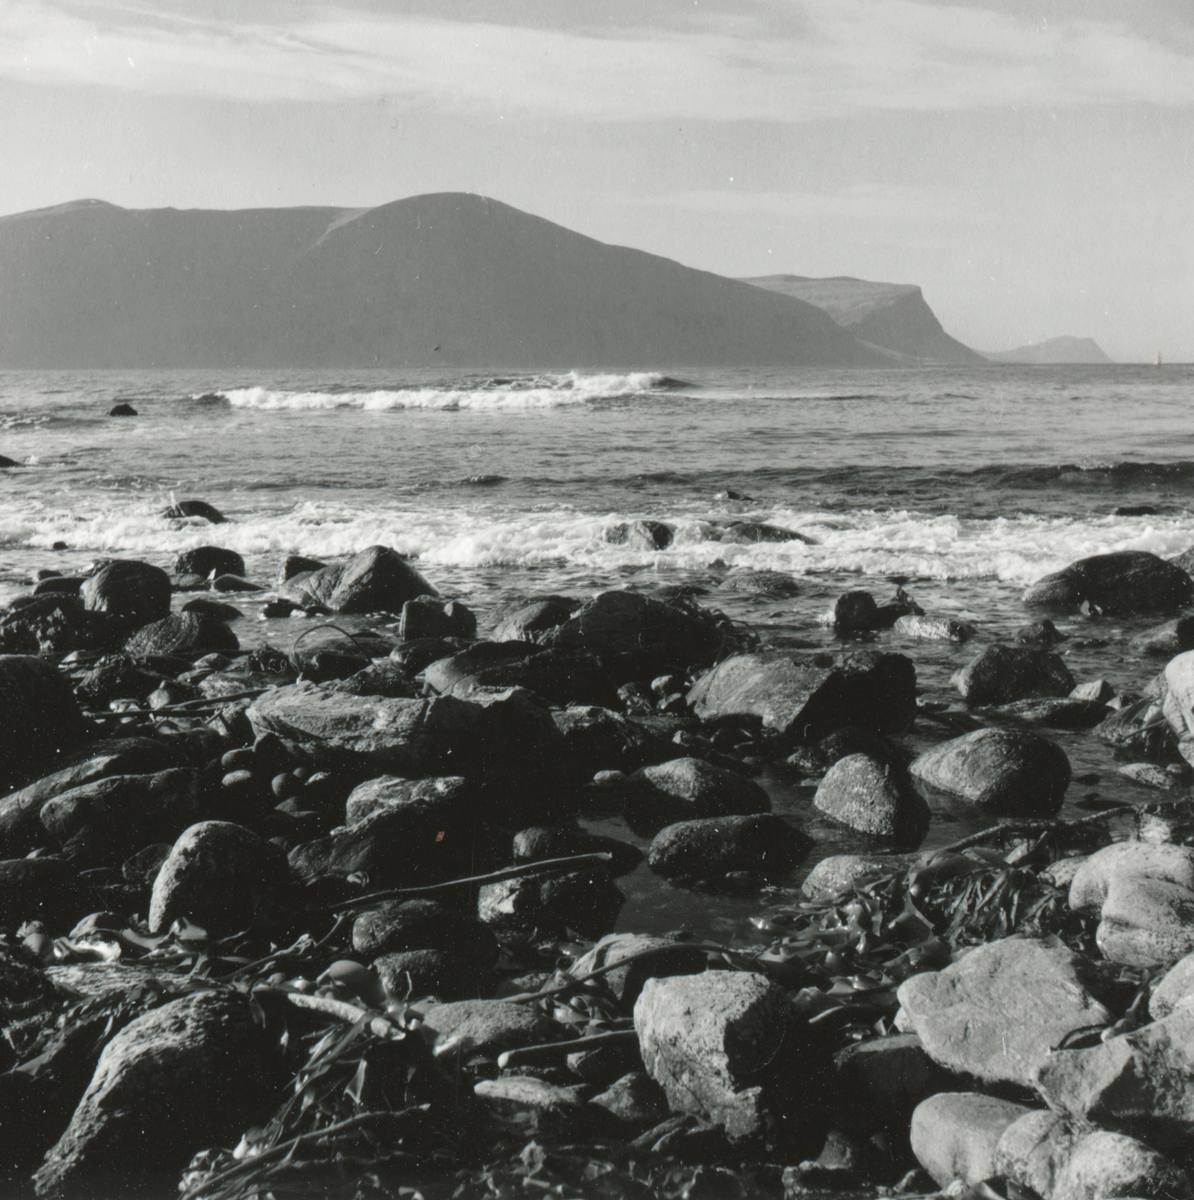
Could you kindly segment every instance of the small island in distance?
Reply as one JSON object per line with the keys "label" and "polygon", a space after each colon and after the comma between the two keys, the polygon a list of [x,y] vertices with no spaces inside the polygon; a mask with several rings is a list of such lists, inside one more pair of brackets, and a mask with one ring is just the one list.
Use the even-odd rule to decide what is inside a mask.
{"label": "small island in distance", "polygon": [[1041,365],[1062,364],[1109,364],[1113,362],[1093,339],[1063,336],[1036,343],[1030,343],[1011,350],[985,353],[985,357],[992,362]]}

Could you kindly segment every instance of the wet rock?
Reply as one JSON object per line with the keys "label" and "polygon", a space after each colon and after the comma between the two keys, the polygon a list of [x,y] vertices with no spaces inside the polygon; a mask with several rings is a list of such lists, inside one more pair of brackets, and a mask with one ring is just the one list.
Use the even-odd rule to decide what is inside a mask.
{"label": "wet rock", "polygon": [[928,806],[916,791],[907,775],[901,768],[863,754],[851,754],[841,759],[832,766],[818,787],[814,802],[816,808],[834,821],[867,835],[911,846],[918,845],[927,832],[931,816]]}
{"label": "wet rock", "polygon": [[911,758],[902,746],[869,729],[848,725],[836,730],[813,745],[799,747],[785,760],[787,764],[811,776],[822,774],[840,760],[851,754],[864,754],[881,762],[906,767]]}
{"label": "wet rock", "polygon": [[467,639],[475,636],[477,624],[475,614],[459,600],[443,601],[433,596],[423,594],[405,602],[401,610],[400,636],[403,641],[431,637],[456,637]]}
{"label": "wet rock", "polygon": [[134,417],[138,415],[137,410],[131,405],[127,403],[118,403],[111,408],[107,414],[111,417]]}
{"label": "wet rock", "polygon": [[617,770],[628,772],[642,766],[668,760],[675,754],[675,747],[670,738],[657,733],[645,722],[630,719],[615,711],[599,706],[589,705],[553,709],[552,717],[563,738],[563,753],[568,763],[575,767],[578,776],[590,777],[599,770]]}
{"label": "wet rock", "polygon": [[537,935],[544,938],[558,937],[571,930],[589,939],[599,938],[612,929],[625,898],[603,868],[589,868],[546,877],[532,876],[483,885],[478,893],[477,910],[479,918],[494,929]]}
{"label": "wet rock", "polygon": [[796,541],[808,544],[815,544],[814,539],[798,532],[766,523],[746,521],[728,523],[720,540],[739,544],[778,543]]}
{"label": "wet rock", "polygon": [[186,602],[181,609],[181,613],[192,613],[226,622],[242,619],[244,615],[241,610],[231,605],[203,597],[199,597]]}
{"label": "wet rock", "polygon": [[918,1105],[912,1117],[911,1142],[916,1159],[943,1189],[957,1179],[967,1184],[976,1184],[994,1175],[996,1148],[1002,1135],[1011,1124],[1030,1110],[1025,1106],[973,1092],[952,1092],[931,1097]]}
{"label": "wet rock", "polygon": [[285,861],[279,850],[245,827],[227,821],[202,821],[187,828],[173,845],[154,882],[149,912],[150,931],[161,932],[182,916],[213,933],[231,933],[251,925],[256,899],[282,891],[288,878]]}
{"label": "wet rock", "polygon": [[568,972],[579,980],[604,967],[612,967],[599,978],[627,1010],[633,1006],[648,979],[698,974],[706,970],[707,958],[706,953],[698,948],[664,938],[630,933],[616,933],[603,936],[595,946],[575,961]]}
{"label": "wet rock", "polygon": [[60,858],[48,856],[34,859],[27,858],[0,860],[0,925],[14,930],[25,921],[43,920],[52,928],[68,928],[90,908],[89,898],[81,886],[75,868]]}
{"label": "wet rock", "polygon": [[652,551],[665,549],[672,544],[674,533],[673,527],[655,520],[638,520],[628,523],[622,523],[606,528],[603,534],[603,540],[609,544],[624,545],[632,549]]}
{"label": "wet rock", "polygon": [[169,856],[173,844],[164,842],[152,844],[143,848],[125,860],[121,865],[121,875],[125,882],[148,891],[152,888],[162,865]]}
{"label": "wet rock", "polygon": [[644,853],[631,843],[593,833],[575,826],[534,826],[520,831],[514,835],[512,847],[514,862],[519,864],[548,859],[595,853],[607,853],[612,856],[606,868],[613,876],[627,875],[643,861]]}
{"label": "wet rock", "polygon": [[944,970],[916,975],[902,983],[897,993],[907,1021],[932,1059],[948,1069],[988,1083],[1013,1083],[1030,1086],[1051,1048],[1074,1029],[1111,1022],[1111,1013],[1097,997],[1106,990],[1090,961],[1069,950],[1038,939],[1013,937],[979,946]]}
{"label": "wet rock", "polygon": [[[553,706],[590,705],[609,706],[617,703],[617,690],[613,681],[596,655],[584,652],[546,650],[518,660],[485,668],[454,682],[448,690],[448,694],[466,697],[478,687],[502,688],[521,687],[533,692]],[[424,675],[430,685],[435,686],[433,680],[439,678],[438,664],[434,664]]]}
{"label": "wet rock", "polygon": [[212,546],[202,546],[182,552],[175,560],[173,572],[177,575],[197,575],[206,579],[214,573],[217,576],[226,575],[245,576],[245,564],[241,555],[233,550]]}
{"label": "wet rock", "polygon": [[508,1131],[520,1137],[559,1141],[579,1135],[586,1122],[592,1122],[592,1114],[586,1111],[578,1089],[557,1086],[529,1076],[480,1080],[474,1087],[474,1092],[488,1111]]}
{"label": "wet rock", "polygon": [[747,815],[770,811],[770,798],[759,785],[739,774],[690,756],[639,769],[628,777],[624,786],[625,817],[631,828],[642,835],[653,834],[665,826],[680,821],[734,815]]}
{"label": "wet rock", "polygon": [[413,698],[421,694],[421,689],[399,663],[387,659],[375,661],[346,678],[339,679],[333,686],[334,691],[343,694],[389,698]]}
{"label": "wet rock", "polygon": [[196,1148],[213,1144],[232,1144],[257,1113],[272,1085],[263,1036],[252,1018],[248,998],[234,993],[200,992],[162,1006],[132,1021],[109,1042],[99,1059],[94,1076],[67,1129],[34,1176],[37,1194],[70,1200],[169,1191]]}
{"label": "wet rock", "polygon": [[[421,670],[431,691],[446,694],[458,684],[476,680],[487,672],[517,665],[534,656],[543,653],[541,648],[527,641],[482,641],[432,661]],[[414,669],[407,664],[407,670]]]}
{"label": "wet rock", "polygon": [[759,596],[771,599],[784,599],[791,598],[799,594],[801,587],[794,577],[783,572],[764,570],[745,570],[732,573],[720,583],[719,590]]}
{"label": "wet rock", "polygon": [[956,1086],[956,1080],[930,1058],[916,1034],[894,1034],[853,1044],[837,1052],[834,1058],[835,1091],[852,1124],[885,1130],[902,1137],[914,1110],[922,1101]]}
{"label": "wet rock", "polygon": [[1088,1049],[1057,1050],[1042,1061],[1035,1083],[1050,1108],[1078,1120],[1132,1135],[1163,1151],[1185,1148],[1194,1129],[1194,1090],[1190,1086],[1190,1062],[1194,1052],[1194,1009],[1183,1005],[1161,1020],[1122,1034]]}
{"label": "wet rock", "polygon": [[1121,551],[1077,560],[1062,571],[1039,579],[1024,594],[1024,603],[1073,611],[1081,610],[1118,615],[1173,611],[1194,603],[1194,581],[1182,568],[1144,551]]}
{"label": "wet rock", "polygon": [[350,613],[384,612],[401,613],[404,603],[421,595],[437,595],[435,589],[393,549],[375,545],[350,558],[347,562],[292,576],[278,587],[279,596],[291,600],[305,608],[322,607],[333,612]]}
{"label": "wet rock", "polygon": [[322,569],[327,565],[319,560],[299,555],[286,555],[282,561],[277,578],[277,585],[281,586],[293,578],[301,574],[309,574]]}
{"label": "wet rock", "polygon": [[1005,729],[979,729],[937,746],[915,759],[909,769],[912,776],[923,783],[967,803],[992,809],[1002,816],[1051,816],[1060,810],[1072,773],[1065,752],[1057,745],[1031,732]]}
{"label": "wet rock", "polygon": [[1128,647],[1131,652],[1144,655],[1170,658],[1177,654],[1194,649],[1194,616],[1183,616],[1153,627],[1138,634],[1130,640]]}
{"label": "wet rock", "polygon": [[40,596],[51,594],[78,595],[84,579],[79,576],[50,576],[39,581],[33,588],[33,596]]}
{"label": "wet rock", "polygon": [[1131,763],[1117,769],[1119,774],[1139,785],[1160,791],[1174,791],[1183,790],[1181,778],[1154,764],[1146,763]]}
{"label": "wet rock", "polygon": [[762,976],[748,972],[708,971],[701,974],[648,980],[634,1006],[635,1026],[646,1071],[664,1089],[673,1112],[690,1114],[724,1126],[727,1137],[735,1141],[766,1136],[776,1116],[771,1088],[761,1076],[781,1060],[786,1039],[797,1040],[786,991]]}
{"label": "wet rock", "polygon": [[862,651],[846,655],[797,655],[779,650],[728,657],[699,679],[686,698],[695,715],[704,722],[717,722],[732,717],[759,717],[765,727],[794,740],[815,741],[844,726],[856,725],[884,732],[899,732],[909,725],[916,715],[915,671],[911,661],[902,655]]}
{"label": "wet rock", "polygon": [[418,949],[383,954],[371,963],[388,996],[402,1000],[434,996],[443,1002],[480,997],[487,988],[487,969],[483,963],[450,950]]}
{"label": "wet rock", "polygon": [[952,681],[969,705],[1001,705],[1028,698],[1067,696],[1076,683],[1060,656],[1047,651],[1025,646],[1008,646],[996,644],[985,648],[974,660],[955,674]]}
{"label": "wet rock", "polygon": [[483,999],[460,1001],[431,1006],[425,1012],[421,1032],[432,1041],[437,1056],[455,1053],[467,1058],[477,1054],[494,1057],[507,1050],[560,1040],[561,1026],[531,1006]]}
{"label": "wet rock", "polygon": [[1039,621],[1029,623],[1022,626],[1016,631],[1015,642],[1022,644],[1031,644],[1043,646],[1053,645],[1067,640],[1067,636],[1059,631],[1051,620],[1045,618]]}
{"label": "wet rock", "polygon": [[1096,727],[1094,736],[1111,747],[1117,758],[1141,759],[1163,763],[1177,760],[1179,756],[1179,742],[1168,722],[1164,719],[1161,704],[1152,699],[1143,699],[1113,712]]}
{"label": "wet rock", "polygon": [[172,589],[168,575],[162,570],[149,564],[133,560],[117,560],[107,564],[82,584],[80,591],[86,611],[106,613],[129,631],[169,616]]}
{"label": "wet rock", "polygon": [[247,593],[264,591],[262,587],[240,576],[232,574],[221,574],[212,581],[211,588],[215,591],[222,593]]}
{"label": "wet rock", "polygon": [[669,1115],[666,1095],[657,1083],[642,1071],[632,1071],[620,1077],[605,1091],[593,1097],[589,1102],[605,1110],[631,1131],[638,1131],[653,1127]]}
{"label": "wet rock", "polygon": [[972,624],[943,616],[921,615],[901,615],[893,625],[894,632],[900,636],[921,640],[940,640],[960,643],[968,640],[975,635],[976,630]]}
{"label": "wet rock", "polygon": [[351,927],[353,951],[367,959],[400,951],[423,950],[453,951],[474,962],[482,969],[489,969],[497,959],[498,945],[490,928],[477,919],[431,899],[392,900],[360,914]]}
{"label": "wet rock", "polygon": [[582,604],[580,600],[563,596],[545,596],[518,602],[503,609],[495,618],[497,622],[492,635],[493,642],[500,643],[511,641],[537,641],[540,635],[566,622]]}
{"label": "wet rock", "polygon": [[617,684],[632,679],[649,678],[672,671],[683,671],[693,665],[711,661],[724,644],[724,632],[700,609],[690,602],[678,601],[666,603],[626,591],[606,591],[591,598],[563,624],[543,635],[542,644],[557,649],[595,654]]}
{"label": "wet rock", "polygon": [[172,840],[187,827],[206,815],[208,804],[206,790],[198,772],[185,768],[177,768],[146,775],[121,775],[104,777],[62,792],[42,805],[39,818],[48,836],[81,864],[118,866],[128,856],[149,843]]}
{"label": "wet rock", "polygon": [[652,870],[668,879],[697,879],[714,878],[737,871],[782,875],[807,855],[813,844],[812,839],[776,815],[765,813],[756,815],[730,816],[678,822],[665,827],[653,839],[648,854],[648,863]]}
{"label": "wet rock", "polygon": [[215,652],[236,652],[239,648],[238,639],[223,620],[206,613],[180,612],[144,626],[131,636],[125,644],[124,652],[135,657],[145,657],[151,655],[199,655]]}
{"label": "wet rock", "polygon": [[148,670],[127,653],[103,655],[89,671],[83,673],[75,689],[79,697],[95,706],[104,707],[113,699],[128,699],[143,700],[163,683],[165,677],[156,671]]}
{"label": "wet rock", "polygon": [[988,719],[1032,727],[1043,727],[1065,729],[1087,729],[1099,725],[1108,717],[1108,710],[1104,702],[1071,698],[1042,699],[1028,699],[982,709],[981,714]]}
{"label": "wet rock", "polygon": [[55,593],[15,598],[8,612],[0,613],[0,652],[11,654],[49,655],[58,658],[77,650],[102,651],[119,642],[127,631],[104,613],[85,611],[82,598],[76,594]]}
{"label": "wet rock", "polygon": [[168,519],[200,518],[212,524],[225,523],[226,519],[222,513],[208,502],[195,499],[188,499],[177,503],[163,511],[162,515]]}
{"label": "wet rock", "polygon": [[834,605],[832,623],[836,631],[843,633],[849,633],[876,630],[881,628],[877,605],[872,594],[868,591],[856,590],[840,595]]}
{"label": "wet rock", "polygon": [[22,464],[17,461],[2,455],[0,455],[0,469],[12,468],[21,466]]}
{"label": "wet rock", "polygon": [[56,757],[70,751],[82,741],[87,729],[67,682],[52,664],[38,658],[18,655],[0,655],[0,787],[18,771],[31,771],[51,764]]}
{"label": "wet rock", "polygon": [[803,882],[801,890],[806,897],[814,900],[831,898],[849,892],[859,883],[869,879],[881,877],[897,869],[880,861],[857,855],[845,854],[827,856],[819,861]]}
{"label": "wet rock", "polygon": [[1115,695],[1115,688],[1106,679],[1097,679],[1076,685],[1070,694],[1070,699],[1090,703],[1097,703],[1105,706]]}

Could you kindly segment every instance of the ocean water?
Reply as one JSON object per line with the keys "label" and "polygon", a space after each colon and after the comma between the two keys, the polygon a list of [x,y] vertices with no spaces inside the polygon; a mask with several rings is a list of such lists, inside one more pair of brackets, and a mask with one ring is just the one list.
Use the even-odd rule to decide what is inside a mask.
{"label": "ocean water", "polygon": [[[949,700],[948,676],[980,647],[1033,617],[1019,601],[1026,584],[1078,557],[1127,548],[1173,556],[1194,545],[1194,367],[992,367],[870,371],[568,373],[494,377],[425,372],[0,372],[0,453],[25,465],[0,472],[0,603],[20,592],[38,567],[70,572],[99,557],[140,557],[167,567],[182,549],[214,543],[241,551],[252,578],[268,584],[285,552],[335,557],[381,542],[418,558],[419,569],[445,594],[462,596],[480,615],[512,595],[690,582],[709,589],[704,601],[754,625],[767,643],[834,642],[817,620],[843,589],[866,587],[881,600],[900,582],[925,609],[973,621],[980,638],[964,647],[879,640],[913,656],[924,695]],[[1126,641],[1147,622],[1075,620],[1063,649],[1074,675],[1140,689],[1157,667],[1128,653]],[[625,927],[692,925],[722,933],[758,904],[753,900],[706,902],[642,876],[630,879]],[[1141,799],[1090,735],[1058,735],[1078,773],[1097,771],[1101,797]],[[767,776],[776,807],[809,826],[827,851],[859,846],[813,819],[810,790]],[[609,526],[640,517],[666,521],[677,531],[669,549],[651,552],[603,540]],[[793,599],[768,599],[721,586],[727,576],[753,568],[788,572],[801,588]],[[247,616],[236,628],[242,643],[289,645],[305,624],[257,620],[253,602],[235,598]],[[719,540],[727,521],[756,519],[799,532],[809,541],[739,545]],[[172,499],[206,499],[229,517],[224,526],[162,517]],[[942,811],[927,844],[942,844],[970,828],[974,818]],[[135,420],[106,416],[117,401],[135,406]],[[1116,508],[1143,505],[1153,514],[1117,517]],[[1071,804],[1092,789],[1074,784]]]}

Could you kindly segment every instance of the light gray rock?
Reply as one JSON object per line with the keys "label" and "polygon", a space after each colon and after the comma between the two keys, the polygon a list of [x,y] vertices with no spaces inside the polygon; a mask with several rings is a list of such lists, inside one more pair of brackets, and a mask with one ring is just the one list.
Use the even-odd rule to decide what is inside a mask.
{"label": "light gray rock", "polygon": [[996,1147],[992,1174],[1002,1175],[1046,1200],[1054,1200],[1058,1182],[1081,1135],[1067,1119],[1050,1110],[1034,1109],[1019,1117],[1003,1132]]}
{"label": "light gray rock", "polygon": [[211,1145],[232,1145],[255,1115],[275,1082],[270,1073],[264,1039],[253,1019],[246,995],[204,991],[173,1001],[138,1018],[114,1036],[102,1052],[95,1073],[66,1130],[34,1177],[37,1194],[63,1200],[93,1200],[97,1196],[167,1194],[196,1150]]}
{"label": "light gray rock", "polygon": [[928,805],[915,789],[902,767],[862,754],[849,754],[833,764],[818,787],[814,801],[815,808],[837,822],[863,834],[914,847],[920,843],[929,827],[931,815]]}
{"label": "light gray rock", "polygon": [[1014,1083],[1031,1087],[1051,1048],[1074,1029],[1111,1022],[1111,1013],[1096,996],[1102,986],[1090,961],[1061,946],[1053,946],[1039,939],[1013,937],[979,946],[944,970],[913,976],[901,985],[897,994],[907,1022],[919,1036],[927,1054],[944,1067],[989,1083]]}
{"label": "light gray rock", "polygon": [[1076,684],[1060,656],[1050,651],[1029,646],[1010,646],[995,644],[984,648],[977,657],[954,675],[952,681],[969,705],[1002,705],[1029,698],[1066,697]]}
{"label": "light gray rock", "polygon": [[1025,1106],[975,1092],[951,1092],[930,1097],[919,1104],[913,1114],[910,1131],[911,1146],[916,1159],[941,1188],[946,1188],[956,1179],[968,1185],[978,1183],[994,1175],[996,1148],[1001,1137],[1010,1125],[1029,1111]]}
{"label": "light gray rock", "polygon": [[485,1107],[503,1126],[521,1136],[552,1140],[558,1140],[579,1132],[588,1117],[579,1089],[554,1085],[530,1076],[479,1080],[474,1086],[474,1091]]}
{"label": "light gray rock", "polygon": [[667,826],[656,834],[648,852],[648,864],[653,871],[669,879],[715,878],[737,870],[780,875],[791,869],[813,846],[812,839],[780,817],[769,813],[729,816],[679,822]]}
{"label": "light gray rock", "polygon": [[1106,1197],[1180,1197],[1194,1195],[1194,1188],[1188,1175],[1163,1155],[1138,1140],[1120,1133],[1098,1130],[1084,1137],[1074,1146],[1058,1179],[1050,1200],[1102,1200]]}
{"label": "light gray rock", "polygon": [[763,1136],[772,1119],[767,1091],[758,1081],[759,1072],[777,1059],[788,1033],[790,1005],[785,991],[762,976],[745,972],[707,971],[702,974],[647,980],[633,1010],[644,1068],[664,1089],[673,1112],[687,1113],[724,1126],[731,1141]]}
{"label": "light gray rock", "polygon": [[858,883],[869,879],[878,878],[898,868],[878,860],[856,855],[829,855],[819,861],[803,882],[801,889],[803,894],[810,899],[826,899],[848,892]]}
{"label": "light gray rock", "polygon": [[1162,791],[1184,791],[1181,781],[1177,776],[1154,764],[1142,762],[1127,764],[1117,769],[1119,774],[1141,786]]}
{"label": "light gray rock", "polygon": [[1187,651],[1172,658],[1164,669],[1163,678],[1165,687],[1164,712],[1174,733],[1179,736],[1194,731],[1194,651]]}
{"label": "light gray rock", "polygon": [[478,1053],[494,1057],[506,1050],[555,1041],[561,1037],[562,1027],[531,1006],[483,999],[461,1001],[431,1006],[425,1011],[422,1028],[424,1036],[431,1039],[436,1055],[458,1054],[466,1058]]}
{"label": "light gray rock", "polygon": [[1110,961],[1143,968],[1167,967],[1194,950],[1194,890],[1159,879],[1127,875],[1113,877],[1101,910],[1101,919],[1096,934],[1096,941],[1103,956]]}
{"label": "light gray rock", "polygon": [[611,931],[625,899],[605,869],[597,867],[548,876],[529,876],[483,885],[478,893],[477,914],[481,921],[495,929],[535,933],[544,938],[558,937],[571,930],[586,938],[597,939]]}
{"label": "light gray rock", "polygon": [[997,815],[1053,816],[1060,808],[1072,774],[1067,756],[1059,746],[1029,731],[990,728],[975,730],[934,747],[918,757],[909,768],[911,775],[925,784],[965,802],[993,810]]}
{"label": "light gray rock", "polygon": [[623,963],[605,972],[601,979],[626,1008],[633,1007],[647,979],[702,973],[708,961],[705,952],[697,948],[664,938],[630,933],[614,933],[601,938],[595,946],[575,961],[568,973],[577,978],[582,978],[601,968]]}
{"label": "light gray rock", "polygon": [[1076,911],[1093,914],[1100,912],[1107,895],[1113,877],[1137,876],[1162,880],[1194,890],[1194,849],[1184,846],[1133,841],[1113,843],[1086,857],[1073,877],[1068,898],[1070,907]]}
{"label": "light gray rock", "polygon": [[477,788],[461,776],[445,776],[416,779],[408,779],[391,775],[384,775],[358,785],[349,795],[345,807],[346,824],[354,824],[383,808],[403,808],[412,804],[445,817],[452,815],[461,820],[477,811]]}
{"label": "light gray rock", "polygon": [[897,635],[918,640],[939,640],[959,643],[969,640],[976,632],[974,626],[969,623],[942,616],[912,614],[899,617],[892,628]]}
{"label": "light gray rock", "polygon": [[769,812],[772,805],[768,794],[755,782],[737,773],[696,758],[686,757],[639,769],[628,777],[624,786],[624,815],[631,828],[642,835],[654,834],[666,825],[685,820]]}
{"label": "light gray rock", "polygon": [[1177,961],[1156,985],[1149,1000],[1149,1012],[1154,1020],[1160,1020],[1169,1015],[1180,1006],[1194,999],[1194,952]]}

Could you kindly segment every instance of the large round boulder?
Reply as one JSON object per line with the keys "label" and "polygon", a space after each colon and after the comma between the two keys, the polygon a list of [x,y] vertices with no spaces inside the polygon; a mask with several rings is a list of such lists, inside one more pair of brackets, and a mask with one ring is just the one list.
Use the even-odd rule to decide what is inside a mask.
{"label": "large round boulder", "polygon": [[86,611],[106,613],[128,629],[135,629],[169,615],[172,589],[169,577],[163,569],[135,560],[115,560],[102,567],[97,573],[84,581],[80,589]]}
{"label": "large round boulder", "polygon": [[1043,577],[1030,586],[1024,594],[1024,603],[1064,610],[1121,615],[1175,611],[1194,603],[1194,579],[1182,568],[1145,551],[1121,551],[1080,559],[1059,572]]}
{"label": "large round boulder", "polygon": [[668,825],[655,836],[648,853],[648,864],[653,871],[667,878],[713,878],[737,871],[759,872],[776,875],[786,872],[808,853],[813,844],[812,839],[780,817],[770,813],[682,821]]}
{"label": "large round boulder", "polygon": [[814,802],[816,808],[832,820],[858,832],[907,846],[917,846],[928,831],[931,815],[928,805],[915,789],[902,766],[859,753],[847,755],[833,764],[818,787]]}
{"label": "large round boulder", "polygon": [[209,546],[202,546],[182,552],[175,560],[174,571],[176,575],[195,575],[206,578],[214,572],[216,576],[231,575],[241,577],[245,576],[245,564],[241,555],[235,551],[221,547]]}
{"label": "large round boulder", "polygon": [[126,641],[124,652],[136,658],[156,655],[197,656],[209,653],[235,653],[239,648],[238,639],[225,622],[210,613],[190,611],[176,613],[142,627]]}
{"label": "large round boulder", "polygon": [[986,647],[972,662],[954,674],[952,681],[968,704],[975,706],[988,705],[1002,705],[1029,698],[1068,696],[1075,685],[1075,680],[1060,656],[1047,650],[1029,646],[1008,646],[997,644]]}

